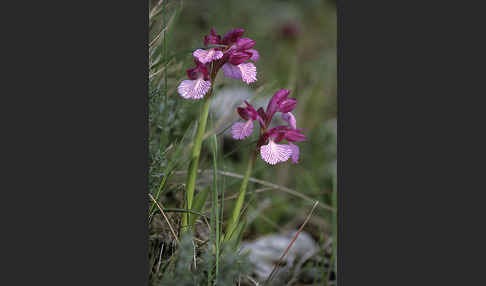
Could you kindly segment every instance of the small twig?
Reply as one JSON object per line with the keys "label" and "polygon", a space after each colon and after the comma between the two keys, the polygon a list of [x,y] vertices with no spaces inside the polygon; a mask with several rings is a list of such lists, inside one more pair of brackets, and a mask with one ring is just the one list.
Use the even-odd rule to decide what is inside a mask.
{"label": "small twig", "polygon": [[162,255],[164,248],[164,243],[162,243],[161,250],[159,256],[159,260],[157,266],[157,272],[159,272],[162,260]]}
{"label": "small twig", "polygon": [[[279,185],[266,181],[257,179],[250,177],[248,181],[256,183],[272,188],[273,189],[282,191],[292,195],[296,196],[305,200],[314,202],[315,200],[307,196],[296,191],[283,186]],[[218,173],[225,176],[241,179],[243,179],[244,176],[236,173],[218,170]],[[318,201],[318,206],[324,209],[331,211],[335,211],[335,209],[330,206]],[[202,170],[198,169],[197,173],[209,172],[207,173],[212,173],[212,170]],[[176,171],[175,173],[176,175],[187,174],[187,171]]]}
{"label": "small twig", "polygon": [[163,2],[163,0],[160,0],[152,9],[150,13],[150,16],[148,17],[152,18],[156,13],[156,9],[158,9]]}
{"label": "small twig", "polygon": [[151,198],[153,200],[161,212],[165,219],[173,235],[175,240],[179,243],[179,241],[176,234],[175,233],[174,229],[173,229],[171,224],[162,208],[159,204],[149,192],[150,199]]}
{"label": "small twig", "polygon": [[264,285],[271,281],[273,275],[277,270],[283,259],[293,244],[300,234],[310,218],[315,208],[318,204],[318,200],[317,202],[316,200],[313,206],[306,219],[297,232],[294,236],[292,240],[280,258],[272,271],[269,276],[264,283]]}
{"label": "small twig", "polygon": [[204,244],[206,242],[202,240],[195,237],[192,238],[197,242],[201,244]]}
{"label": "small twig", "polygon": [[153,48],[155,43],[160,39],[162,34],[163,34],[165,38],[165,33],[168,29],[172,22],[175,16],[175,12],[171,17],[166,25],[157,35],[149,44],[149,52],[151,52]]}
{"label": "small twig", "polygon": [[254,286],[259,286],[259,283],[252,278],[251,276],[247,275],[246,278],[250,281],[256,285]]}
{"label": "small twig", "polygon": [[[258,193],[263,192],[268,190],[272,190],[274,188],[266,187],[268,188],[264,188],[258,189],[254,191],[249,193],[249,195],[253,193]],[[238,195],[239,194],[235,194],[235,195],[230,196],[226,198],[224,198],[225,201],[228,200],[236,199]]]}
{"label": "small twig", "polygon": [[162,67],[161,69],[156,72],[153,73],[149,75],[149,79],[153,78],[155,76],[165,70],[165,67]]}
{"label": "small twig", "polygon": [[196,248],[195,244],[193,240],[191,240],[191,241],[193,245],[194,253],[193,257],[194,261],[194,268],[197,269],[196,260]]}
{"label": "small twig", "polygon": [[209,223],[206,218],[207,217],[203,217],[204,221],[206,224],[208,228],[209,232],[211,232],[211,228]]}

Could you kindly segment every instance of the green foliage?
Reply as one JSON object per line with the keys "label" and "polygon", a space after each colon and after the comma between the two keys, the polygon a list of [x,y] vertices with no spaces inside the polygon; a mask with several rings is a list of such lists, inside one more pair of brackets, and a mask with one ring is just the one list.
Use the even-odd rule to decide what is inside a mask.
{"label": "green foliage", "polygon": [[[191,210],[200,212],[204,206],[207,200],[209,193],[211,189],[210,186],[208,186],[205,188],[196,195],[194,199],[194,203]],[[192,215],[191,213],[189,224],[194,226],[195,221],[200,217],[197,215]]]}
{"label": "green foliage", "polygon": [[[180,245],[171,260],[172,265],[168,265],[162,279],[153,284],[162,286],[183,286],[208,285],[207,277],[207,273],[214,271],[213,266],[215,263],[214,249],[211,247],[203,249],[197,256],[196,261],[196,265],[194,264],[195,248],[192,240],[193,234],[190,232],[185,232],[182,236]],[[240,276],[247,275],[250,270],[250,266],[246,257],[238,254],[225,247],[220,258],[220,268],[218,277],[214,282],[218,285],[235,285]]]}

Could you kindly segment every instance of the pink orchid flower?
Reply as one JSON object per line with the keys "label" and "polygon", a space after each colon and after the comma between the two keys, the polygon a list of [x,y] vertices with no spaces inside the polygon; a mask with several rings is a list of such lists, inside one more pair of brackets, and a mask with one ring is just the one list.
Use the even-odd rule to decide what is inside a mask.
{"label": "pink orchid flower", "polygon": [[178,87],[178,92],[183,98],[188,99],[199,99],[204,97],[204,96],[209,90],[211,86],[211,82],[209,76],[209,71],[207,66],[199,61],[195,57],[194,61],[197,67],[187,70],[186,72],[189,80],[183,80]]}
{"label": "pink orchid flower", "polygon": [[[253,121],[258,120],[261,128],[260,137],[256,147],[260,149],[260,154],[263,160],[269,164],[274,165],[280,162],[284,162],[291,158],[293,163],[298,163],[299,157],[299,147],[292,143],[297,142],[305,141],[306,139],[302,129],[297,129],[295,116],[291,112],[297,104],[297,100],[292,98],[287,98],[291,91],[284,89],[277,91],[269,102],[265,111],[261,107],[257,110],[245,100],[246,107],[238,107],[237,111],[240,116],[246,122],[237,122],[233,125],[231,130],[233,138],[240,140],[249,137],[253,131]],[[288,124],[288,126],[277,126],[268,130],[273,117],[276,112],[282,112],[282,117]],[[289,143],[287,144],[278,144],[285,140]]]}

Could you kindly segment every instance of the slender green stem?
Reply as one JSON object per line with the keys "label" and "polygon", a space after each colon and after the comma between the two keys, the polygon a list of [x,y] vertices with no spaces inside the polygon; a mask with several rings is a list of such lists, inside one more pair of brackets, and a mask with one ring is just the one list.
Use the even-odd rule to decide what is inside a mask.
{"label": "slender green stem", "polygon": [[[216,135],[211,135],[211,142],[213,157],[213,185],[212,200],[211,223],[211,238],[213,241],[215,249],[215,280],[217,280],[219,273],[219,252],[220,254],[219,245],[220,236],[219,223],[219,209],[218,198],[219,194],[218,189],[218,174],[217,172],[218,168],[217,159],[218,148],[217,139]],[[208,272],[208,285],[211,286],[213,282],[212,279],[212,272],[210,269]]]}
{"label": "slender green stem", "polygon": [[256,152],[252,152],[248,162],[247,168],[242,182],[240,188],[236,203],[226,231],[224,238],[225,241],[229,241],[237,226],[239,221],[240,215],[241,210],[243,205],[247,187],[248,182],[253,168],[254,162],[256,158]]}
{"label": "slender green stem", "polygon": [[[200,155],[203,138],[206,127],[210,104],[210,101],[213,89],[211,88],[208,93],[204,98],[203,109],[201,113],[198,122],[198,126],[196,135],[192,151],[191,161],[189,167],[188,174],[186,182],[186,209],[191,210],[194,196],[195,184],[197,174],[198,164]],[[189,214],[185,213],[183,217],[182,225],[182,229],[181,233],[186,231],[188,228]]]}

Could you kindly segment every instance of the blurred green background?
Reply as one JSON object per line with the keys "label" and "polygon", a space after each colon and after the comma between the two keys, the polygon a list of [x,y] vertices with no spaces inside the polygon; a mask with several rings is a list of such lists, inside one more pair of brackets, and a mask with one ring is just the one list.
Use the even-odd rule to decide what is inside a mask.
{"label": "blurred green background", "polygon": [[[221,167],[224,171],[241,174],[245,171],[251,141],[255,139],[256,133],[252,138],[241,141],[236,141],[225,135],[224,130],[238,119],[235,108],[243,101],[235,93],[246,93],[256,109],[260,106],[266,107],[266,103],[276,90],[283,88],[291,89],[291,96],[299,100],[295,114],[298,128],[303,128],[308,140],[298,144],[300,148],[300,164],[294,164],[290,161],[271,166],[258,159],[251,177],[286,187],[334,208],[332,196],[336,166],[337,64],[336,53],[337,31],[336,1],[316,0],[272,0],[216,1],[212,0],[190,1],[163,0],[164,12],[150,23],[150,42],[154,43],[150,51],[151,64],[149,93],[150,105],[149,117],[150,125],[150,192],[155,194],[159,188],[161,179],[170,162],[176,162],[162,199],[166,206],[182,207],[184,175],[187,165],[186,157],[192,134],[191,127],[197,119],[201,105],[199,101],[185,100],[178,95],[176,89],[181,80],[185,79],[185,71],[193,66],[192,51],[202,46],[204,37],[212,27],[221,35],[234,28],[245,28],[245,36],[255,40],[261,59],[256,63],[258,80],[249,86],[242,82],[224,77],[221,70],[215,82],[215,96],[207,131],[217,133],[220,147]],[[251,201],[247,213],[253,217],[243,237],[249,240],[267,233],[296,228],[302,223],[313,202],[273,189],[260,190],[265,186],[249,182],[247,201]],[[318,208],[306,229],[318,240],[322,241],[330,237],[334,226],[332,212],[323,208]],[[230,197],[238,191],[240,180],[226,176],[222,185],[225,197]],[[211,154],[205,142],[201,156],[200,169],[211,169]],[[197,191],[207,185],[211,176],[199,175]],[[225,210],[228,214],[234,200],[225,200]],[[236,102],[222,102],[223,97],[234,98]],[[179,154],[173,152],[179,147],[185,150]],[[158,1],[151,1],[151,7],[157,6]],[[188,129],[186,139],[181,142],[183,136]]]}

